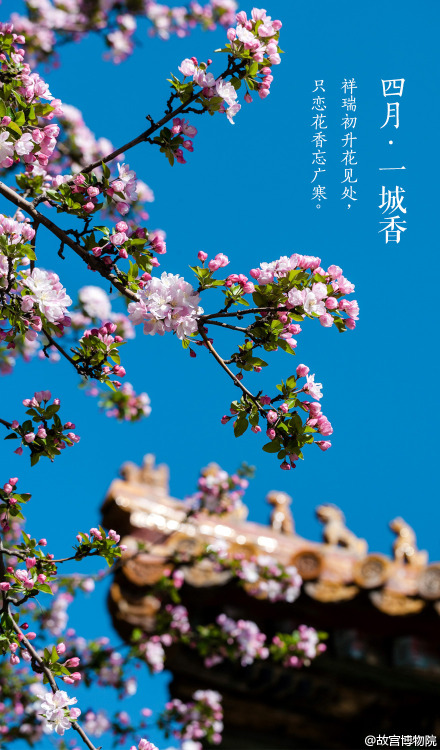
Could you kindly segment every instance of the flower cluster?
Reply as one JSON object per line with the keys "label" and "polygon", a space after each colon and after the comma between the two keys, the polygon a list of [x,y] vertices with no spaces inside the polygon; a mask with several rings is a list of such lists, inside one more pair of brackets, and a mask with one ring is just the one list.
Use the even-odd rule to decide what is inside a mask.
{"label": "flower cluster", "polygon": [[90,529],[89,533],[80,532],[76,537],[78,544],[75,548],[75,559],[81,559],[93,555],[98,555],[104,558],[110,567],[114,561],[119,558],[126,549],[125,545],[119,544],[121,536],[111,529],[107,534],[100,525],[98,528],[94,527]]}
{"label": "flower cluster", "polygon": [[22,456],[23,447],[29,447],[31,455],[31,465],[35,465],[43,455],[53,460],[62,450],[79,442],[80,438],[74,431],[75,425],[70,422],[63,424],[58,415],[60,407],[60,399],[54,399],[52,404],[48,404],[52,397],[51,392],[47,391],[35,392],[34,397],[23,400],[23,404],[27,409],[26,413],[30,418],[21,424],[15,419],[9,425],[12,431],[5,439],[19,438],[21,442],[20,446],[13,452]]}
{"label": "flower cluster", "polygon": [[[358,318],[359,308],[356,300],[347,301],[343,296],[354,292],[355,286],[343,276],[343,270],[338,266],[332,265],[325,271],[321,266],[321,259],[317,257],[294,254],[289,257],[285,255],[278,260],[268,263],[261,263],[259,268],[251,269],[251,276],[258,281],[258,292],[264,295],[266,285],[271,285],[275,282],[282,283],[281,289],[284,293],[280,300],[286,307],[288,312],[293,309],[296,315],[303,317],[318,317],[321,324],[325,327],[331,327],[334,322],[340,330],[354,329]],[[286,289],[285,281],[293,282]],[[305,272],[310,271],[308,280]],[[348,316],[344,319],[341,313]]]}
{"label": "flower cluster", "polygon": [[[24,221],[18,221],[14,218],[3,215],[0,215],[0,236],[2,237],[1,244],[2,249],[9,255],[11,245],[13,246],[23,242],[27,242],[33,239],[35,235],[35,230],[30,224],[28,218]],[[2,254],[0,264],[0,274],[3,276],[8,275],[4,273],[4,257]]]}
{"label": "flower cluster", "polygon": [[[225,75],[217,78],[208,70],[211,60],[201,63],[194,57],[184,59],[178,69],[184,77],[183,83],[173,76],[171,83],[175,91],[181,98],[194,95],[194,84],[202,89],[196,100],[208,111],[212,114],[216,111],[225,113],[230,123],[234,124],[234,118],[241,108],[237,92],[241,85],[242,79],[246,81],[247,91],[244,98],[248,102],[252,101],[251,91],[256,90],[262,100],[270,94],[270,86],[273,80],[271,73],[271,66],[281,63],[278,46],[279,32],[282,25],[279,20],[272,20],[265,10],[253,8],[250,20],[243,10],[236,15],[236,27],[232,27],[227,30],[228,45],[221,52],[227,52],[235,62],[235,68],[227,70]],[[231,75],[229,81],[227,75]]]}
{"label": "flower cluster", "polygon": [[28,502],[31,496],[27,493],[21,494],[17,493],[16,488],[18,481],[18,477],[10,477],[8,481],[4,483],[3,487],[0,487],[0,526],[4,534],[11,531],[11,519],[23,519],[22,510],[22,505]]}
{"label": "flower cluster", "polygon": [[210,0],[202,5],[193,1],[186,5],[171,6],[158,3],[153,0],[137,5],[124,0],[116,5],[101,3],[87,7],[86,12],[82,2],[60,3],[56,0],[26,0],[25,6],[29,16],[12,13],[11,18],[17,31],[25,37],[33,59],[40,61],[49,59],[55,52],[57,42],[73,41],[77,42],[91,31],[103,33],[109,51],[106,56],[118,65],[133,53],[133,35],[136,29],[136,16],[145,17],[150,24],[149,33],[165,40],[175,33],[179,37],[188,35],[191,29],[198,25],[203,29],[214,30],[218,22],[225,27],[233,23],[237,3],[233,0]]}
{"label": "flower cluster", "polygon": [[99,406],[106,411],[106,415],[110,418],[115,418],[121,421],[137,421],[144,417],[148,417],[151,413],[151,402],[147,393],[143,392],[139,394],[136,393],[131,383],[125,382],[118,391],[100,392]]}
{"label": "flower cluster", "polygon": [[244,587],[249,594],[257,598],[272,601],[285,601],[291,603],[297,599],[301,591],[302,579],[294,566],[284,566],[273,558],[267,555],[260,555],[250,560],[242,559],[235,575],[243,582]]}
{"label": "flower cluster", "polygon": [[157,334],[162,335],[168,331],[175,332],[179,339],[185,339],[195,333],[197,329],[197,318],[203,311],[199,306],[200,298],[191,285],[178,275],[163,272],[160,278],[153,278],[146,282],[139,295],[139,302],[131,302],[128,306],[130,320],[136,325],[143,323],[144,333],[152,335]]}
{"label": "flower cluster", "polygon": [[203,746],[197,741],[204,739],[211,744],[218,744],[222,741],[223,719],[223,713],[221,703],[221,696],[218,692],[210,690],[196,690],[193,695],[191,702],[185,703],[178,699],[171,700],[166,704],[165,709],[159,720],[159,727],[164,728],[167,737],[171,732],[177,738],[183,740],[195,740],[194,750]]}
{"label": "flower cluster", "polygon": [[47,693],[41,705],[42,715],[44,722],[44,730],[48,733],[54,732],[62,737],[66,730],[70,729],[73,721],[75,721],[81,713],[80,709],[68,707],[77,702],[77,698],[69,698],[65,691],[57,691],[54,693]]}
{"label": "flower cluster", "polygon": [[[153,674],[161,672],[164,668],[165,656],[163,645],[170,645],[165,635],[162,637],[155,635],[138,645],[138,650],[142,658],[144,659],[150,670]],[[165,637],[165,643],[162,641]]]}
{"label": "flower cluster", "polygon": [[73,358],[77,371],[84,375],[93,377],[118,389],[121,384],[119,380],[110,380],[111,376],[124,377],[126,373],[125,368],[121,366],[118,348],[124,343],[120,336],[114,335],[117,329],[116,323],[109,322],[104,324],[99,328],[93,328],[84,332],[76,348],[72,348]]}
{"label": "flower cluster", "polygon": [[[67,308],[72,302],[56,273],[47,271],[34,265],[31,272],[27,267],[31,261],[36,259],[34,249],[30,242],[35,238],[35,229],[26,221],[21,221],[22,213],[17,211],[15,218],[0,215],[0,298],[2,305],[2,319],[0,323],[0,342],[5,342],[6,349],[1,370],[6,373],[11,371],[15,360],[20,354],[27,362],[39,349],[38,338],[40,331],[48,329],[58,337],[71,322]],[[53,351],[48,356],[53,357]]]}
{"label": "flower cluster", "polygon": [[241,619],[236,621],[223,613],[216,618],[216,623],[208,626],[199,626],[199,633],[201,638],[197,645],[198,650],[204,658],[205,667],[211,667],[220,663],[226,658],[233,661],[239,661],[242,667],[251,665],[255,659],[268,659],[269,651],[265,644],[266,640],[266,635],[260,631],[256,623]]}
{"label": "flower cluster", "polygon": [[66,290],[62,285],[57,274],[52,272],[48,272],[39,268],[34,268],[30,274],[25,278],[23,284],[29,292],[25,293],[21,301],[22,310],[30,313],[35,303],[48,321],[55,324],[70,325],[70,320],[67,315],[67,307],[72,304],[71,298],[66,294]]}
{"label": "flower cluster", "polygon": [[0,107],[0,167],[7,169],[20,161],[24,162],[27,173],[32,173],[35,165],[39,168],[46,166],[55,148],[60,128],[52,123],[41,128],[40,119],[50,120],[62,112],[59,101],[52,96],[47,85],[37,73],[32,71],[29,65],[23,61],[25,53],[21,46],[25,41],[24,37],[13,32],[13,24],[0,24],[0,45],[2,78],[8,85],[3,87],[3,96]]}
{"label": "flower cluster", "polygon": [[319,654],[325,652],[327,647],[323,641],[327,637],[325,633],[317,631],[312,627],[304,625],[300,625],[296,631],[290,635],[278,633],[272,640],[270,648],[271,656],[277,661],[282,661],[283,666],[288,667],[299,668],[310,665],[311,661],[316,658]]}
{"label": "flower cluster", "polygon": [[222,470],[217,464],[212,463],[205,467],[201,472],[198,482],[198,491],[187,499],[187,503],[193,512],[199,512],[203,511],[214,514],[230,513],[243,507],[242,500],[245,491],[249,484],[248,480],[238,474],[229,475],[226,471]]}

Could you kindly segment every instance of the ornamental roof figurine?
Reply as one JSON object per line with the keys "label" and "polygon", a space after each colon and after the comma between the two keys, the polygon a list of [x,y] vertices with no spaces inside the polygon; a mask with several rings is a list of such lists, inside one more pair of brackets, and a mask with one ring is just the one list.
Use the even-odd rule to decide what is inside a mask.
{"label": "ornamental roof figurine", "polygon": [[[216,516],[202,512],[188,516],[185,502],[170,497],[168,491],[168,468],[163,465],[155,468],[153,455],[147,455],[141,467],[126,462],[121,469],[122,479],[114,479],[103,507],[104,522],[128,537],[124,541],[132,551],[137,539],[153,543],[152,550],[137,556],[135,564],[129,560],[130,551],[123,571],[131,577],[136,567],[138,577],[151,579],[153,567],[164,568],[169,555],[177,551],[198,554],[206,544],[221,541],[231,553],[239,552],[248,558],[260,554],[270,555],[284,565],[295,565],[304,582],[304,593],[318,601],[335,602],[355,598],[362,590],[369,592],[372,605],[389,614],[408,614],[421,611],[426,607],[440,610],[440,563],[428,565],[428,554],[417,550],[414,530],[399,517],[389,524],[397,536],[393,546],[394,560],[380,553],[367,553],[368,544],[347,528],[342,511],[334,505],[326,504],[318,506],[316,513],[323,526],[323,543],[309,541],[296,534],[290,508],[291,498],[282,491],[271,491],[266,499],[273,508],[270,517],[270,528],[244,520],[248,509],[240,502],[237,509]],[[214,579],[225,581],[225,576],[208,578],[206,574],[197,577],[198,585],[214,585]],[[207,479],[220,469],[212,463],[202,474]],[[196,578],[187,567],[186,576]],[[198,560],[191,567],[201,566]]]}

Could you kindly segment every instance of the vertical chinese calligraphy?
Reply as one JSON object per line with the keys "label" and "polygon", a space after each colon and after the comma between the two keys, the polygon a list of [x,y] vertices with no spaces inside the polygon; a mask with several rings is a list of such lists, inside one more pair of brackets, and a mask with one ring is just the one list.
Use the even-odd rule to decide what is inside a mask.
{"label": "vertical chinese calligraphy", "polygon": [[354,134],[357,122],[357,118],[354,114],[357,108],[356,97],[352,94],[357,87],[354,77],[348,80],[344,78],[341,87],[344,95],[342,99],[342,107],[344,111],[342,118],[341,125],[345,131],[341,139],[343,151],[343,157],[341,161],[344,165],[344,179],[340,181],[344,186],[342,191],[341,200],[346,200],[347,209],[351,207],[351,201],[357,201],[356,192],[352,185],[358,182],[354,175],[353,167],[357,165],[357,151],[355,142],[358,138]]}
{"label": "vertical chinese calligraphy", "polygon": [[[400,243],[401,233],[406,231],[406,221],[400,214],[406,214],[407,209],[403,205],[405,189],[397,184],[393,189],[382,184],[380,193],[381,201],[379,206],[385,219],[379,222],[384,227],[378,232],[385,232],[385,243],[393,242]],[[402,97],[405,79],[382,79],[382,93],[387,100],[386,119],[380,129],[393,125],[396,130],[400,127],[400,101]],[[379,171],[390,171],[405,170],[405,166],[388,166],[379,168]],[[393,145],[395,141],[389,140],[389,145]],[[392,98],[388,102],[388,97]]]}
{"label": "vertical chinese calligraphy", "polygon": [[322,200],[327,200],[325,185],[321,184],[323,182],[321,175],[326,172],[326,155],[325,144],[327,140],[326,134],[323,131],[327,129],[326,118],[326,110],[324,80],[315,80],[315,87],[312,93],[317,94],[313,98],[312,112],[314,112],[311,125],[314,130],[312,141],[314,145],[313,162],[314,176],[310,183],[319,182],[313,186],[311,200],[316,201],[316,207],[320,208]]}

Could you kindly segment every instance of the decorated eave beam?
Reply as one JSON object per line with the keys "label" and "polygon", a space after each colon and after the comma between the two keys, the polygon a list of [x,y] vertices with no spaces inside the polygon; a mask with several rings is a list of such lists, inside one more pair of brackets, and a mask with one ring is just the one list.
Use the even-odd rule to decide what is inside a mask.
{"label": "decorated eave beam", "polygon": [[[303,592],[312,600],[326,605],[352,601],[351,608],[359,607],[365,598],[379,611],[390,616],[416,615],[435,620],[436,614],[440,614],[440,563],[428,564],[428,554],[417,549],[415,533],[403,519],[397,517],[389,524],[396,536],[391,557],[378,553],[369,553],[367,542],[357,537],[346,527],[343,513],[335,506],[327,504],[318,507],[317,516],[323,524],[323,541],[319,543],[304,539],[295,532],[289,496],[282,492],[271,492],[267,498],[272,507],[270,527],[246,521],[246,508],[219,517],[203,513],[188,518],[186,503],[169,496],[167,466],[154,467],[154,456],[147,455],[141,468],[129,463],[121,468],[122,478],[112,482],[102,509],[104,524],[123,534],[127,549],[123,573],[132,603],[125,599],[125,610],[127,615],[136,598],[135,589],[153,584],[165,571],[168,558],[177,552],[187,552],[190,557],[201,552],[207,544],[221,540],[231,553],[240,553],[247,557],[270,555],[283,565],[295,565],[304,581]],[[205,560],[184,567],[185,581],[194,588],[224,586],[230,576],[228,572],[218,572]],[[141,553],[130,559],[137,550],[139,540],[150,544],[150,552]],[[122,602],[126,594],[124,584],[119,581],[117,598]]]}

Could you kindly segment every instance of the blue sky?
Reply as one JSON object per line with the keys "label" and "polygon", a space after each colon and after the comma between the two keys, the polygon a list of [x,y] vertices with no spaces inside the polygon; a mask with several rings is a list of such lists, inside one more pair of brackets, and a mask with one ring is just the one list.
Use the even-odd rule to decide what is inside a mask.
{"label": "blue sky", "polygon": [[[108,485],[125,459],[139,462],[148,451],[171,467],[171,493],[178,498],[193,491],[199,468],[214,460],[231,472],[242,460],[257,466],[257,476],[247,495],[251,519],[265,522],[269,513],[263,498],[271,488],[291,493],[296,530],[303,536],[319,540],[321,531],[313,511],[320,502],[334,502],[344,510],[349,528],[368,540],[370,551],[388,552],[393,537],[386,524],[398,514],[415,527],[420,548],[428,549],[431,561],[439,559],[437,466],[437,259],[437,178],[434,134],[439,120],[437,40],[438,6],[434,1],[410,2],[296,2],[273,0],[266,10],[283,21],[280,46],[287,52],[275,72],[270,97],[243,106],[233,127],[221,116],[197,118],[198,134],[187,164],[170,168],[162,154],[145,144],[127,154],[127,161],[155,192],[149,226],[166,230],[168,251],[161,268],[190,278],[197,251],[229,254],[231,272],[246,273],[261,262],[294,252],[321,256],[324,266],[338,263],[355,286],[361,312],[357,330],[341,335],[307,320],[299,337],[296,358],[275,355],[268,372],[251,378],[251,384],[266,390],[304,361],[324,385],[323,410],[333,424],[332,449],[324,454],[311,446],[296,471],[282,472],[273,457],[261,452],[262,439],[248,432],[236,442],[229,427],[219,423],[237,392],[204,351],[191,360],[174,337],[138,337],[123,351],[128,380],[152,397],[152,417],[137,425],[119,425],[98,412],[93,401],[75,389],[75,377],[64,363],[18,365],[15,377],[3,379],[2,418],[21,418],[21,400],[37,389],[48,388],[61,399],[64,418],[74,421],[83,440],[52,465],[44,461],[31,471],[25,459],[11,455],[11,442],[0,446],[2,475],[20,476],[20,489],[34,493],[27,517],[34,536],[46,536],[57,556],[68,548],[78,530],[95,524]],[[61,68],[45,74],[53,94],[82,109],[87,124],[99,136],[109,137],[116,146],[142,131],[147,113],[159,118],[168,94],[166,79],[187,55],[206,60],[225,38],[223,30],[164,42],[146,37],[144,24],[136,33],[141,43],[132,58],[118,68],[102,60],[103,46],[93,38],[61,49]],[[357,86],[357,200],[349,210],[341,199],[341,82],[354,76]],[[311,199],[312,151],[311,105],[315,79],[325,79],[328,130],[326,186],[328,198],[319,211]],[[385,242],[379,226],[381,185],[404,187],[407,228],[399,244]],[[69,291],[84,283],[101,283],[82,268],[76,258],[61,265],[50,237],[46,237],[40,263],[59,272]],[[405,78],[399,129],[383,125],[386,109],[380,79]],[[90,636],[110,631],[105,611],[91,617],[78,606],[75,627]],[[158,704],[164,694],[144,683],[144,705]],[[4,0],[3,17],[17,8],[16,0]],[[406,171],[383,173],[378,167],[403,165]],[[218,337],[219,349],[227,355],[228,337]],[[219,55],[214,72],[221,73],[223,61]]]}

